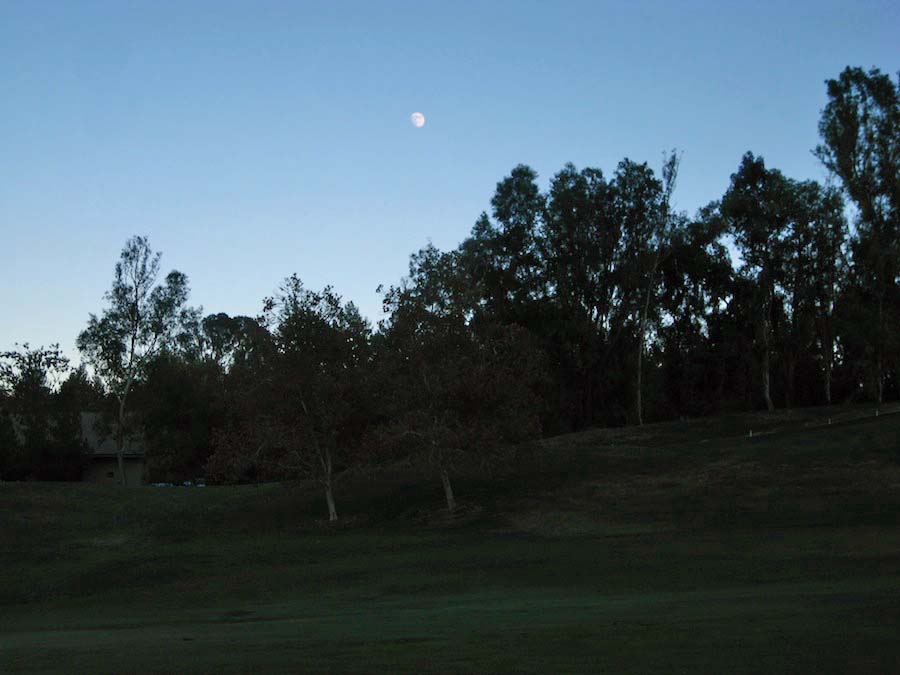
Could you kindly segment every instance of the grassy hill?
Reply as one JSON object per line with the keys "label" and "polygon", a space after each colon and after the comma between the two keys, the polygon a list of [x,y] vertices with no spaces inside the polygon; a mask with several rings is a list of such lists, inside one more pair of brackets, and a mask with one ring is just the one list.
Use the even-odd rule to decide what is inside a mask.
{"label": "grassy hill", "polygon": [[361,476],[342,482],[336,498],[345,522],[334,528],[324,523],[321,495],[312,487],[275,485],[195,488],[120,488],[73,484],[1,484],[0,489],[0,671],[130,672],[477,671],[899,672],[900,664],[900,413],[854,420],[867,411],[834,408],[728,417],[562,436],[523,450],[509,471],[491,480],[475,475],[456,481],[461,514],[444,516],[437,480],[398,471],[376,478]]}

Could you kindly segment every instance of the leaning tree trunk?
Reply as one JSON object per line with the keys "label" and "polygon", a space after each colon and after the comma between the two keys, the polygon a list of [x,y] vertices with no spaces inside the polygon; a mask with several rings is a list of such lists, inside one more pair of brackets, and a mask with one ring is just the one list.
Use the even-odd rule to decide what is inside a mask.
{"label": "leaning tree trunk", "polygon": [[333,485],[332,478],[333,468],[332,461],[329,449],[326,447],[320,456],[322,463],[324,478],[325,495],[329,513],[329,522],[337,522],[338,516],[333,495]]}
{"label": "leaning tree trunk", "polygon": [[659,261],[659,250],[657,250],[650,276],[641,316],[639,323],[636,377],[635,383],[636,387],[635,396],[635,417],[637,425],[642,426],[643,422],[642,415],[642,359],[644,346],[646,326],[649,310],[650,299],[653,286],[653,281]]}
{"label": "leaning tree trunk", "polygon": [[823,341],[824,371],[824,390],[826,405],[832,405],[832,400],[831,390],[834,350],[833,340],[831,336],[831,332],[830,317],[826,314],[823,323],[823,329],[824,337]]}
{"label": "leaning tree trunk", "polygon": [[768,412],[774,411],[774,406],[771,398],[770,387],[770,358],[768,348],[767,344],[762,356],[762,364],[761,369],[763,393]]}
{"label": "leaning tree trunk", "polygon": [[875,389],[877,404],[879,406],[883,404],[883,363],[880,352],[876,357],[875,374]]}
{"label": "leaning tree trunk", "polygon": [[770,379],[770,340],[769,336],[772,307],[771,298],[760,323],[759,340],[762,346],[760,362],[762,385],[762,391],[768,412],[774,411],[774,406],[771,398]]}
{"label": "leaning tree trunk", "polygon": [[456,508],[456,503],[447,469],[442,467],[440,471],[443,487],[447,504],[448,511],[453,512]]}
{"label": "leaning tree trunk", "polygon": [[331,481],[329,480],[325,485],[325,493],[329,514],[329,522],[335,522],[338,520],[338,515],[336,509]]}
{"label": "leaning tree trunk", "polygon": [[125,426],[125,405],[131,382],[130,377],[125,391],[119,402],[118,421],[116,439],[116,449],[117,461],[120,478],[120,484],[127,487],[127,479],[125,471],[124,458]]}

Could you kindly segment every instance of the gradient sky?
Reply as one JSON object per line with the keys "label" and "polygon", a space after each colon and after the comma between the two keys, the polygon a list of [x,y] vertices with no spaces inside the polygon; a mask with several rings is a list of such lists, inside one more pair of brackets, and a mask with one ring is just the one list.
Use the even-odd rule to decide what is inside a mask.
{"label": "gradient sky", "polygon": [[[817,117],[825,102],[824,80],[852,64],[895,72],[900,66],[900,2],[567,2],[563,1],[321,2],[0,2],[0,349],[59,342],[70,355],[90,312],[100,312],[122,244],[132,234],[146,234],[163,256],[163,272],[176,267],[190,276],[193,303],[212,311],[254,315],[284,277],[295,272],[313,289],[330,283],[374,321],[381,316],[377,285],[396,283],[407,269],[408,255],[431,240],[442,249],[456,246],[489,203],[496,183],[520,162],[537,169],[543,186],[565,162],[601,167],[608,175],[623,156],[659,167],[664,149],[683,150],[676,205],[690,212],[722,194],[744,151],[753,150],[792,178],[825,178],[810,150],[817,144]],[[408,119],[413,110],[427,115],[427,126],[417,130]]]}

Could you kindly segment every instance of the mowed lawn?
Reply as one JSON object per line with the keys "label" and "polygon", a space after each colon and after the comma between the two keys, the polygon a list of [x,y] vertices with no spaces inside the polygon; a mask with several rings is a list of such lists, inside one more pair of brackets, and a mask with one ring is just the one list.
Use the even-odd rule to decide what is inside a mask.
{"label": "mowed lawn", "polygon": [[[463,513],[455,518],[442,516],[439,482],[401,473],[347,480],[337,494],[345,523],[333,528],[322,522],[323,502],[313,487],[278,485],[195,488],[123,488],[65,484],[1,484],[0,489],[0,671],[173,672],[411,672],[637,672],[900,672],[900,414],[811,428],[827,411],[808,411],[780,417],[750,416],[560,437],[523,453],[510,472],[492,480],[474,476],[456,481]],[[778,432],[750,439],[737,437],[749,423]]]}

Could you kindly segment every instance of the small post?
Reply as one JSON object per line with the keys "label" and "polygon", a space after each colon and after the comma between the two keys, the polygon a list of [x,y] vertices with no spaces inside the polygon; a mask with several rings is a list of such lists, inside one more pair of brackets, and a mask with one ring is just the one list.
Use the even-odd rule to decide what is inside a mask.
{"label": "small post", "polygon": [[832,421],[830,417],[829,416],[827,423],[829,425],[831,425]]}
{"label": "small post", "polygon": [[751,428],[749,431],[749,437],[752,438],[753,436],[753,432]]}
{"label": "small post", "polygon": [[879,415],[879,410],[877,407],[875,410],[875,417],[878,417]]}

